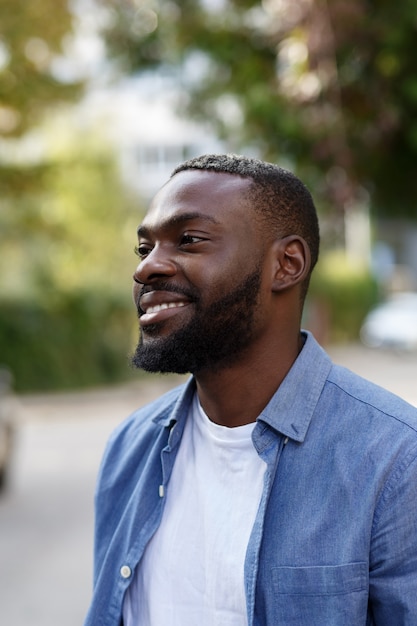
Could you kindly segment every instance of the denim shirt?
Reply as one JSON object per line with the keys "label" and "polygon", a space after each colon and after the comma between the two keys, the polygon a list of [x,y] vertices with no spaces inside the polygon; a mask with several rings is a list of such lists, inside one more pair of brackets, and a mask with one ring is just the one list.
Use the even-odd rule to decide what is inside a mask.
{"label": "denim shirt", "polygon": [[[247,549],[244,575],[249,626],[417,626],[417,410],[395,396],[335,364],[307,332],[305,345],[287,376],[258,418],[253,434],[254,447],[267,465],[263,493]],[[148,406],[139,410],[118,427],[109,441],[102,464],[96,494],[95,575],[94,594],[84,626],[121,626],[124,595],[149,540],[160,523],[170,476],[195,388],[192,377],[187,384],[173,390]]]}

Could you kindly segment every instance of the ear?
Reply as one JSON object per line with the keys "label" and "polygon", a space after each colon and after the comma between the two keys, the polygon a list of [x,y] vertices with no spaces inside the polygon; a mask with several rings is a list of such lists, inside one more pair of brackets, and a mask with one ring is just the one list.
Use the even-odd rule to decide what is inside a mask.
{"label": "ear", "polygon": [[291,235],[275,241],[273,245],[275,257],[274,259],[275,263],[272,287],[272,292],[277,292],[285,290],[298,284],[302,283],[307,276],[310,269],[311,261],[311,256],[309,248],[306,242],[302,237],[295,235]]}

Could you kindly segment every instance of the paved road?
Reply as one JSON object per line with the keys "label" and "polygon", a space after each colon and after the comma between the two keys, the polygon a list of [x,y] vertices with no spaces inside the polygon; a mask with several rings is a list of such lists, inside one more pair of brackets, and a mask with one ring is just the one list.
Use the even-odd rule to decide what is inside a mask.
{"label": "paved road", "polygon": [[[96,474],[106,439],[113,428],[136,407],[150,400],[179,379],[148,377],[145,381],[116,388],[75,394],[52,394],[45,396],[29,396],[21,398],[21,416],[10,490],[0,501],[0,623],[16,626],[81,626],[90,597],[93,523],[93,493]],[[400,355],[368,351],[358,346],[330,349],[335,361],[343,364],[401,395],[417,406],[417,355]]]}
{"label": "paved road", "polygon": [[89,602],[91,586],[93,519],[93,495],[96,474],[106,440],[114,427],[137,407],[149,401],[177,382],[178,378],[163,377],[161,382],[148,377],[144,383],[77,394],[57,394],[22,397],[18,435],[10,486],[6,494],[0,498],[0,625],[27,626],[81,626]]}

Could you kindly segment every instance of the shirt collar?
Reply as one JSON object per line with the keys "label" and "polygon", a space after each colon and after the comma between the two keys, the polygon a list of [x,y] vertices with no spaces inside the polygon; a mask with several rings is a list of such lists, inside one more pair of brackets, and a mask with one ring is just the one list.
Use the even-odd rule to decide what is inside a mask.
{"label": "shirt collar", "polygon": [[[186,418],[196,390],[196,386],[194,377],[190,377],[190,379],[183,385],[179,388],[175,388],[159,399],[158,413],[153,419],[154,422],[169,427],[181,421],[185,422],[185,418]],[[173,394],[177,397],[173,407],[172,402]]]}
{"label": "shirt collar", "polygon": [[303,347],[292,367],[274,395],[260,415],[258,419],[264,422],[284,435],[299,442],[304,441],[310,422],[323,388],[328,377],[332,364],[329,357],[309,332],[303,331],[305,342]]}
{"label": "shirt collar", "polygon": [[[308,330],[302,331],[305,341],[302,349],[292,367],[274,395],[257,419],[266,423],[271,427],[284,435],[299,442],[304,440],[315,408],[333,363]],[[161,407],[154,421],[166,426],[179,422],[184,424],[191,403],[196,389],[195,381],[192,376],[182,389],[173,408],[171,402],[171,394],[167,395],[166,407]]]}

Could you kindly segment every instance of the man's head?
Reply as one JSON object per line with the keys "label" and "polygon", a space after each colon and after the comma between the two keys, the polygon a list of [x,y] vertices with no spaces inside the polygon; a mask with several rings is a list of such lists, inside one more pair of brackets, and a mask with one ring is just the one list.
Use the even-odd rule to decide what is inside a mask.
{"label": "man's head", "polygon": [[150,371],[198,372],[233,366],[244,354],[249,358],[254,354],[259,356],[277,333],[284,335],[297,327],[301,313],[301,304],[318,251],[318,227],[314,206],[308,191],[294,175],[273,165],[242,157],[221,155],[202,157],[188,161],[177,168],[168,182],[156,195],[138,231],[140,262],[134,276],[134,296],[140,318],[141,339],[133,359],[134,365]]}
{"label": "man's head", "polygon": [[267,228],[274,230],[283,237],[290,235],[299,235],[306,241],[310,251],[311,259],[310,271],[304,285],[303,296],[307,293],[311,273],[318,260],[320,239],[317,212],[310,192],[300,180],[293,173],[274,164],[240,155],[218,154],[210,154],[190,159],[177,166],[172,173],[171,178],[180,172],[188,170],[202,170],[235,175],[252,180],[247,193],[247,200],[257,215],[263,219]]}

